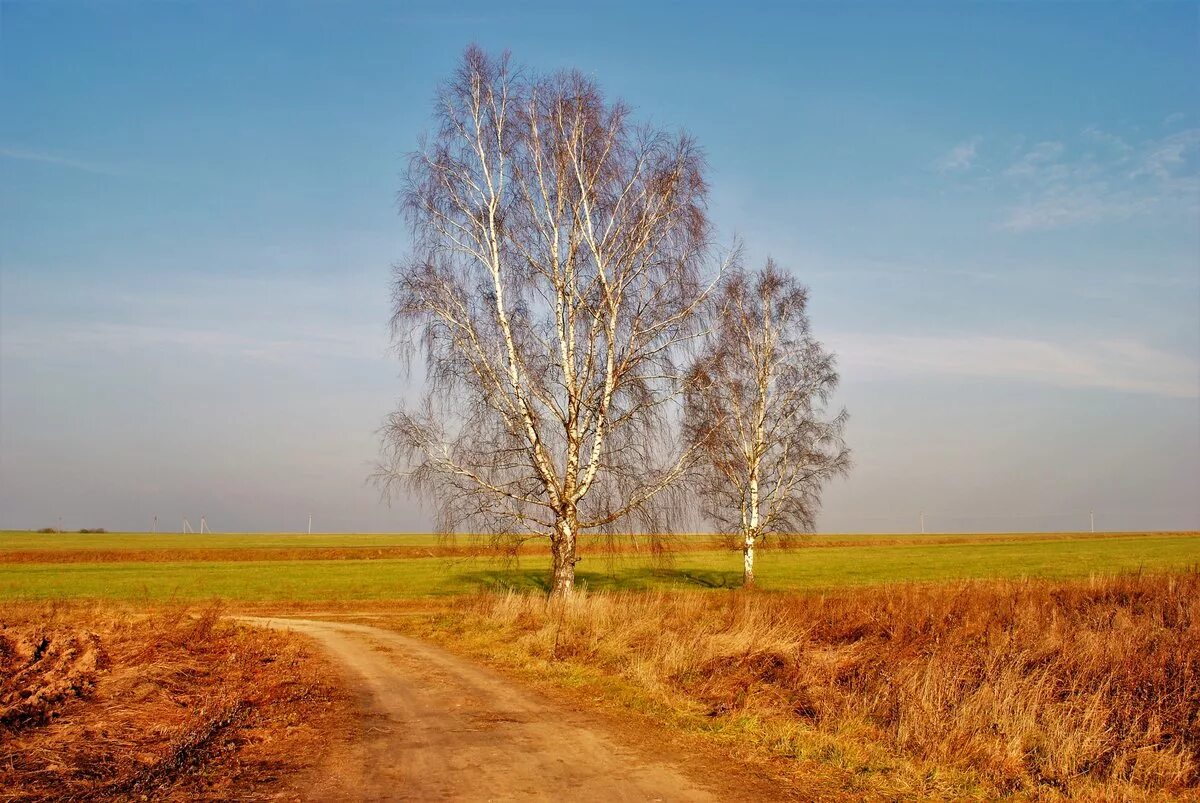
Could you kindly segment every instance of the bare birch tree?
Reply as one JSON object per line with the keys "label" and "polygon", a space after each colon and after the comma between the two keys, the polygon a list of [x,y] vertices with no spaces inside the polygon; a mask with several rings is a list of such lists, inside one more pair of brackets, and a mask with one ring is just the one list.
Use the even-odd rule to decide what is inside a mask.
{"label": "bare birch tree", "polygon": [[380,478],[387,488],[408,487],[434,501],[441,530],[465,528],[513,539],[548,537],[553,558],[552,593],[560,596],[573,590],[579,533],[636,526],[660,533],[670,488],[689,465],[689,453],[678,436],[685,369],[677,367],[680,348],[696,336],[696,318],[712,285],[703,283],[710,248],[702,154],[690,138],[632,124],[627,106],[606,99],[594,81],[574,71],[530,76],[472,46],[436,98],[436,129],[413,155],[400,199],[414,233],[414,253],[395,271],[393,331],[398,343],[424,353],[427,392],[421,403],[393,412],[384,428]]}
{"label": "bare birch tree", "polygon": [[845,410],[829,416],[825,408],[838,380],[833,357],[812,337],[806,312],[807,290],[769,260],[764,269],[750,275],[741,270],[731,271],[714,299],[712,328],[706,346],[692,368],[686,396],[685,430],[688,441],[702,450],[695,474],[700,500],[710,520],[728,534],[736,533],[744,556],[744,586],[753,586],[755,547],[766,536],[812,531],[823,485],[849,469],[849,452],[844,443]]}

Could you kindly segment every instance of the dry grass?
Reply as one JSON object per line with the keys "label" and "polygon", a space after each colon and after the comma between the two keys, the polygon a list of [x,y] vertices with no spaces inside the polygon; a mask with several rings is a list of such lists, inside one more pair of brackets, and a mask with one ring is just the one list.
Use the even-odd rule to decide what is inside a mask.
{"label": "dry grass", "polygon": [[268,799],[287,787],[288,781],[311,765],[331,727],[343,715],[344,699],[329,681],[329,668],[299,641],[278,633],[235,627],[220,620],[220,609],[163,609],[147,614],[101,606],[10,604],[0,605],[0,801],[171,799]]}
{"label": "dry grass", "polygon": [[1078,798],[1123,800],[1196,793],[1200,778],[1200,573],[1177,576],[1129,576],[1085,582],[1000,582],[878,588],[818,596],[754,594],[592,594],[556,607],[533,595],[482,596],[460,601],[425,626],[431,634],[547,677],[582,684],[599,672],[621,680],[629,704],[657,706],[686,727],[714,732],[747,753],[768,754],[813,771],[840,773],[845,790],[864,796]]}

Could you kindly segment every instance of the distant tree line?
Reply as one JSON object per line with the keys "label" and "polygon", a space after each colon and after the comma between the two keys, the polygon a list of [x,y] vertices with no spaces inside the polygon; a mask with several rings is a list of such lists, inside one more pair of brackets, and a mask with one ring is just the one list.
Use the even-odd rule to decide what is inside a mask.
{"label": "distant tree line", "polygon": [[[80,528],[77,532],[81,534],[102,534],[107,533],[106,529],[102,527],[96,528]],[[53,527],[44,527],[37,530],[38,533],[47,534],[54,534],[66,532],[65,530]]]}

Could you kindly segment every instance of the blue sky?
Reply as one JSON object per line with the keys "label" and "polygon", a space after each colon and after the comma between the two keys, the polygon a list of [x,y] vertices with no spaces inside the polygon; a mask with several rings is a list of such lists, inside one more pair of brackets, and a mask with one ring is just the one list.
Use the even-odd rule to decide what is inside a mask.
{"label": "blue sky", "polygon": [[709,155],[713,216],[723,240],[744,236],[751,261],[772,255],[811,286],[814,327],[839,356],[857,468],[827,493],[822,530],[912,530],[922,509],[931,529],[1080,528],[1095,509],[1098,528],[1200,528],[1200,137],[1198,4],[618,4],[576,12],[566,4],[207,3],[2,3],[0,16],[0,526],[144,528],[206,515],[214,529],[296,529],[359,530],[423,529],[429,517],[414,503],[383,505],[366,479],[376,452],[375,428],[414,381],[386,351],[390,265],[405,254],[407,233],[393,206],[404,156],[429,124],[432,91],[472,40],[542,70],[578,66],[657,124],[690,130]]}

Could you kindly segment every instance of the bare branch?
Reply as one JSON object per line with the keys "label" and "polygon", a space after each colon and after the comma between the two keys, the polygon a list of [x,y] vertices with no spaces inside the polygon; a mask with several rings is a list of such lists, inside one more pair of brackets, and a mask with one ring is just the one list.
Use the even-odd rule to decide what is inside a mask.
{"label": "bare branch", "polygon": [[705,280],[710,250],[703,158],[692,139],[632,124],[627,106],[606,99],[594,81],[574,71],[530,76],[472,46],[437,96],[437,129],[412,158],[400,199],[414,234],[414,253],[397,268],[393,296],[393,331],[402,356],[420,350],[425,359],[427,393],[421,407],[395,412],[383,429],[383,457],[376,478],[386,490],[410,489],[435,503],[442,527],[549,537],[555,559],[555,590],[571,588],[577,534],[584,529],[615,530],[638,522],[663,533],[681,497],[672,491],[700,451],[678,438],[682,394],[689,376],[680,359],[700,332],[700,313],[715,285]]}
{"label": "bare branch", "polygon": [[703,453],[692,478],[708,518],[725,532],[737,534],[745,556],[746,584],[753,584],[753,550],[762,537],[812,531],[824,484],[847,472],[851,461],[843,437],[847,416],[844,410],[830,416],[825,408],[838,380],[834,360],[812,336],[806,312],[807,290],[769,260],[765,268],[750,275],[737,269],[727,275],[712,307],[714,320],[704,350],[692,367],[686,394],[685,432],[688,443]]}

